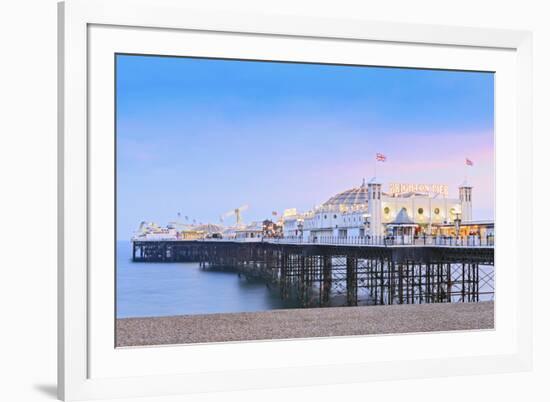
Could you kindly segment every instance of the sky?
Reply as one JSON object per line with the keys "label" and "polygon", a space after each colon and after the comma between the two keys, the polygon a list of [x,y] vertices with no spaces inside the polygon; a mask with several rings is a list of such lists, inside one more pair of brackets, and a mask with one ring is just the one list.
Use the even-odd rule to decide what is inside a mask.
{"label": "sky", "polygon": [[[117,55],[116,101],[117,181],[117,239],[129,239],[142,221],[153,221],[163,225],[177,219],[178,213],[192,221],[218,223],[220,215],[247,203],[249,209],[242,214],[245,222],[270,218],[273,210],[280,214],[286,207],[305,211],[323,203],[334,194],[360,185],[363,178],[371,179],[375,171],[385,190],[390,182],[449,185],[449,197],[458,197],[458,187],[466,177],[473,188],[473,219],[494,219],[494,78],[493,73],[251,61],[129,55]],[[386,163],[374,162],[377,151],[387,156]],[[465,167],[465,157],[475,162],[473,167]]]}

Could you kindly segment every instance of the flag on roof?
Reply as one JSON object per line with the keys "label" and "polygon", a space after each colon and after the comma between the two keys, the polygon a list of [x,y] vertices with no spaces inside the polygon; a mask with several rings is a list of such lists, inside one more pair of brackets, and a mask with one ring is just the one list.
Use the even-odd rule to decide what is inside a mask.
{"label": "flag on roof", "polygon": [[468,157],[467,159],[466,157],[465,162],[467,166],[472,166],[474,165],[473,161],[471,161]]}
{"label": "flag on roof", "polygon": [[387,158],[384,154],[380,153],[376,153],[376,161],[383,162],[385,162]]}

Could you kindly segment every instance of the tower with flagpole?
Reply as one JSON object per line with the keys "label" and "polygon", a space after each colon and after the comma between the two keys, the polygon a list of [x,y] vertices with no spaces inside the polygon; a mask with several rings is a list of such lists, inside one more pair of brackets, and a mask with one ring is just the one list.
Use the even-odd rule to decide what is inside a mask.
{"label": "tower with flagpole", "polygon": [[459,197],[461,205],[462,220],[467,222],[472,220],[472,186],[469,184],[467,170],[473,167],[474,163],[468,158],[465,159],[466,171],[465,178],[463,183],[459,187]]}
{"label": "tower with flagpole", "polygon": [[368,186],[368,194],[367,213],[369,217],[369,235],[376,237],[383,235],[382,219],[381,214],[382,214],[381,197],[381,188],[382,184],[374,177],[369,181]]}
{"label": "tower with flagpole", "polygon": [[383,236],[383,231],[382,220],[381,189],[382,185],[376,176],[376,165],[380,162],[386,162],[387,158],[384,154],[376,152],[374,176],[368,183],[368,194],[367,213],[369,216],[369,234],[374,237]]}

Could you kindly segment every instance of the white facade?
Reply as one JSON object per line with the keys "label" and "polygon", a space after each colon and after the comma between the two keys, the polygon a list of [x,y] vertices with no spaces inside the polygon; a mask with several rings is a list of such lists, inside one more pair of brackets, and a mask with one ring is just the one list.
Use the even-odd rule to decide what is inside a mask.
{"label": "white facade", "polygon": [[[332,237],[345,238],[362,236],[366,236],[367,220],[367,212],[365,207],[361,208],[351,209],[340,208],[336,206],[322,206],[303,215],[303,238],[323,238]],[[284,225],[286,234],[286,219]]]}
{"label": "white facade", "polygon": [[261,240],[263,233],[263,228],[260,222],[253,222],[252,223],[236,230],[235,231],[235,238],[241,240],[245,239],[252,240]]}
{"label": "white facade", "polygon": [[428,193],[412,192],[400,194],[389,194],[382,191],[383,184],[374,179],[367,184],[337,194],[319,207],[304,213],[296,212],[283,218],[283,232],[285,237],[293,237],[300,236],[305,239],[344,238],[384,236],[392,233],[399,224],[396,220],[400,212],[404,210],[400,217],[406,216],[409,226],[414,226],[413,234],[418,233],[432,234],[433,226],[454,223],[458,218],[464,222],[472,220],[472,187],[465,185],[459,186],[459,198],[448,198],[441,194],[435,195]]}
{"label": "white facade", "polygon": [[293,215],[295,216],[290,216],[284,217],[283,234],[285,238],[300,237],[302,236],[303,223],[303,219],[298,215]]}
{"label": "white facade", "polygon": [[161,241],[164,240],[176,240],[178,233],[176,229],[172,227],[162,228],[157,225],[153,223],[142,222],[138,230],[134,234],[133,239],[136,240]]}

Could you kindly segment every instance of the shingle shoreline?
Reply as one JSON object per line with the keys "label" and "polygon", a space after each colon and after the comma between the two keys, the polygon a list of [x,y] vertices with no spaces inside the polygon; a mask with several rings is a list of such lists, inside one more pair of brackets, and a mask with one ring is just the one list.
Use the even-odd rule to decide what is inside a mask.
{"label": "shingle shoreline", "polygon": [[117,333],[116,340],[117,347],[238,341],[301,338],[379,334],[390,334],[441,331],[487,329],[494,329],[494,302],[480,302],[478,303],[459,303],[350,307],[339,307],[308,309],[276,310],[264,312],[194,315],[163,317],[117,319],[116,326]]}

